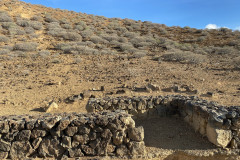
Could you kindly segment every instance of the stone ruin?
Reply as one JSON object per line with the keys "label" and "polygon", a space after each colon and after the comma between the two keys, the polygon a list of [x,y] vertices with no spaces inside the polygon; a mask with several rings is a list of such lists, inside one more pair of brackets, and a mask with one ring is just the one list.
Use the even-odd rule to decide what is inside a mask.
{"label": "stone ruin", "polygon": [[210,142],[219,147],[226,148],[240,148],[240,106],[232,106],[228,107],[219,105],[215,102],[209,102],[205,100],[200,99],[194,96],[190,97],[178,95],[173,95],[171,96],[167,96],[149,97],[145,96],[135,97],[120,97],[112,98],[108,97],[101,99],[91,99],[88,104],[87,108],[89,112],[97,112],[107,110],[113,111],[118,110],[122,110],[132,115],[134,119],[141,118],[150,118],[167,116],[178,115],[186,122],[193,127],[195,131],[200,133],[202,135],[207,137]]}
{"label": "stone ruin", "polygon": [[195,131],[208,138],[210,142],[221,148],[231,148],[240,149],[240,107],[235,106],[227,107],[221,106],[213,102],[209,102],[195,97],[177,96],[168,96],[148,97],[144,96],[136,97],[118,97],[114,98],[108,97],[100,99],[96,98],[90,99],[87,106],[87,110],[92,113],[85,114],[73,113],[49,114],[45,114],[37,116],[24,115],[20,116],[4,116],[0,117],[0,159],[4,159],[8,158],[15,159],[24,159],[28,157],[35,158],[55,158],[57,159],[72,158],[87,156],[102,156],[125,157],[129,158],[145,154],[144,133],[143,126],[136,127],[134,119],[150,119],[156,117],[160,117],[178,115],[185,121],[193,127]]}
{"label": "stone ruin", "polygon": [[8,158],[15,159],[24,159],[28,157],[35,158],[41,157],[42,158],[54,158],[58,159],[88,156],[117,156],[119,157],[137,155],[144,153],[145,147],[143,140],[144,136],[144,132],[142,127],[135,127],[135,123],[129,114],[122,112],[100,112],[102,113],[80,114],[75,113],[53,114],[55,115],[47,114],[39,116],[17,116],[1,117],[0,126],[0,159],[4,159]]}

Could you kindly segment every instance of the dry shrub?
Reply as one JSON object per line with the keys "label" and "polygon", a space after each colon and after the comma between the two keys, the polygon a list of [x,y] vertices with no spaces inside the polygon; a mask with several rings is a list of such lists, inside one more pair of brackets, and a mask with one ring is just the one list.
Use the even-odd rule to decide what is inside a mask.
{"label": "dry shrub", "polygon": [[14,45],[14,50],[25,51],[27,52],[32,51],[36,51],[38,44],[34,42],[26,42],[22,43],[18,43]]}
{"label": "dry shrub", "polygon": [[37,30],[41,30],[43,26],[41,22],[35,21],[31,22],[30,21],[30,25],[33,29]]}
{"label": "dry shrub", "polygon": [[11,52],[9,51],[11,50],[6,49],[0,49],[0,55],[6,55]]}
{"label": "dry shrub", "polygon": [[233,64],[236,69],[240,69],[240,56],[233,59]]}
{"label": "dry shrub", "polygon": [[9,38],[3,35],[0,35],[0,42],[5,42],[5,43],[9,41]]}
{"label": "dry shrub", "polygon": [[62,36],[65,40],[76,41],[82,41],[82,37],[77,33],[71,32],[66,32],[65,33],[64,32]]}
{"label": "dry shrub", "polygon": [[12,18],[5,12],[2,12],[1,10],[0,15],[0,22],[12,22]]}
{"label": "dry shrub", "polygon": [[185,63],[195,64],[199,64],[207,61],[207,59],[206,55],[202,55],[193,53],[194,52],[187,51],[183,52],[185,51],[175,50],[177,51],[173,51],[169,53],[163,55],[162,57],[164,61],[171,61]]}

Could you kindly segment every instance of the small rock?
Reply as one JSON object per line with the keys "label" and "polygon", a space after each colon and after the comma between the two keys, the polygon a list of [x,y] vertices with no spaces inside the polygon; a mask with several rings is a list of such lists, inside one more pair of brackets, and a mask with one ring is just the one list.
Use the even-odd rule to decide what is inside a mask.
{"label": "small rock", "polygon": [[171,87],[167,88],[163,88],[162,91],[167,92],[173,92],[173,88]]}
{"label": "small rock", "polygon": [[61,130],[59,131],[66,129],[70,123],[70,120],[67,118],[63,118],[62,120],[61,118],[59,125],[57,126],[57,130]]}
{"label": "small rock", "polygon": [[80,144],[86,144],[89,140],[89,138],[87,134],[83,134],[85,135],[74,135],[73,137],[73,141],[78,142]]}
{"label": "small rock", "polygon": [[34,141],[32,143],[33,149],[35,149],[36,150],[39,146],[42,141],[42,138],[40,137],[36,139],[34,139]]}
{"label": "small rock", "polygon": [[16,138],[18,141],[28,141],[29,140],[31,135],[31,131],[29,130],[23,130],[19,132]]}
{"label": "small rock", "polygon": [[87,155],[95,155],[95,150],[90,147],[86,145],[82,145],[82,149],[86,154]]}
{"label": "small rock", "polygon": [[68,151],[70,159],[71,158],[82,157],[85,155],[81,152],[83,151],[79,148],[75,148],[77,149],[69,149]]}
{"label": "small rock", "polygon": [[104,86],[101,86],[100,89],[100,91],[104,91],[105,90]]}
{"label": "small rock", "polygon": [[127,92],[124,90],[118,90],[117,89],[116,94],[123,94]]}
{"label": "small rock", "polygon": [[70,136],[74,136],[78,131],[78,127],[68,127],[65,131],[66,135],[72,137]]}
{"label": "small rock", "polygon": [[147,87],[135,87],[134,90],[136,92],[145,92],[150,93],[150,89]]}
{"label": "small rock", "polygon": [[40,156],[44,158],[49,157],[53,157],[57,159],[58,159],[64,154],[66,150],[61,146],[58,140],[54,139],[52,139],[44,138],[42,142],[39,147],[38,152]]}
{"label": "small rock", "polygon": [[31,134],[31,138],[34,139],[39,138],[37,137],[42,137],[46,136],[47,132],[44,130],[39,130],[36,129],[32,130]]}
{"label": "small rock", "polygon": [[122,144],[124,137],[124,133],[120,131],[119,132],[115,132],[113,135],[113,142],[115,145],[119,145]]}
{"label": "small rock", "polygon": [[62,136],[62,146],[65,148],[72,148],[71,141],[71,137],[64,136],[63,138]]}
{"label": "small rock", "polygon": [[129,147],[130,151],[133,156],[144,155],[145,155],[145,144],[142,140],[142,142],[135,142],[133,141],[129,143]]}
{"label": "small rock", "polygon": [[144,130],[142,126],[140,126],[136,128],[131,128],[128,130],[128,134],[129,138],[135,141],[139,141],[137,142],[143,141],[144,137]]}
{"label": "small rock", "polygon": [[0,151],[2,151],[6,152],[10,151],[11,145],[10,143],[6,142],[5,141],[1,139],[0,142]]}
{"label": "small rock", "polygon": [[153,91],[159,91],[160,89],[160,87],[154,84],[149,83],[147,86],[149,88]]}
{"label": "small rock", "polygon": [[116,147],[116,146],[109,144],[107,146],[107,153],[113,153],[115,151]]}
{"label": "small rock", "polygon": [[117,148],[116,152],[117,156],[122,157],[123,157],[127,155],[129,155],[129,151],[125,145],[121,145]]}
{"label": "small rock", "polygon": [[8,155],[8,152],[4,152],[0,151],[0,158],[1,160],[6,159],[7,159]]}
{"label": "small rock", "polygon": [[32,154],[34,150],[33,149],[31,145],[28,141],[24,142],[25,141],[16,141],[15,143],[14,141],[11,147],[10,154],[11,159],[25,159],[30,155]]}
{"label": "small rock", "polygon": [[42,127],[49,130],[55,126],[55,124],[62,118],[59,116],[56,117],[47,119],[42,122]]}
{"label": "small rock", "polygon": [[7,121],[0,121],[0,133],[8,133],[9,131],[9,126]]}
{"label": "small rock", "polygon": [[53,111],[59,108],[59,106],[54,102],[50,102],[45,111],[46,112],[48,113]]}

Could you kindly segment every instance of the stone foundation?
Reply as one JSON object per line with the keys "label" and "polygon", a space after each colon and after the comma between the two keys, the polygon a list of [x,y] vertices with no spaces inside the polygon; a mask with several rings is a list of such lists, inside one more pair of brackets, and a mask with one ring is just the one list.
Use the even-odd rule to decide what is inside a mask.
{"label": "stone foundation", "polygon": [[86,109],[90,112],[97,112],[107,110],[113,111],[118,110],[123,110],[128,113],[134,116],[133,118],[151,118],[161,116],[170,116],[178,114],[189,124],[193,127],[195,131],[200,133],[202,135],[207,137],[209,141],[219,147],[226,148],[240,148],[240,106],[230,106],[232,107],[221,106],[214,102],[210,102],[198,98],[193,96],[191,97],[177,95],[173,96],[169,96],[147,97],[143,96],[139,97],[123,97],[111,98],[107,97],[102,99],[90,99]]}
{"label": "stone foundation", "polygon": [[120,157],[144,154],[145,150],[145,146],[143,141],[144,135],[143,127],[135,127],[135,122],[128,113],[118,112],[105,112],[86,114],[81,114],[73,113],[69,114],[65,113],[61,114],[46,114],[39,116],[16,116],[0,117],[0,159],[4,159],[8,158],[15,159],[25,159],[28,157],[35,158],[39,157],[44,158],[51,157],[55,159],[89,156],[116,156]]}

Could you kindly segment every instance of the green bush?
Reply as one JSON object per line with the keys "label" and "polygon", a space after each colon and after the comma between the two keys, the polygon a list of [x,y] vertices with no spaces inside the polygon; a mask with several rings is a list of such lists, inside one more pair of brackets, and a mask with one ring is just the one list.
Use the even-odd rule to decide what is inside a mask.
{"label": "green bush", "polygon": [[27,42],[23,43],[18,43],[14,45],[13,49],[16,50],[28,52],[32,51],[36,51],[38,44],[34,42]]}

